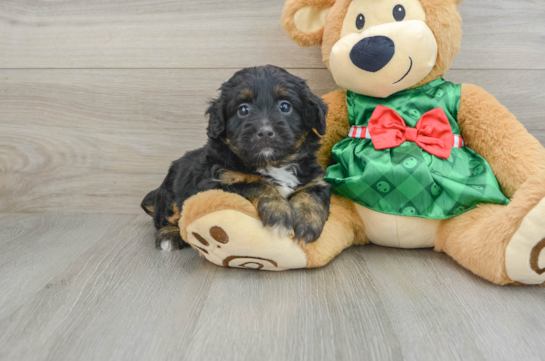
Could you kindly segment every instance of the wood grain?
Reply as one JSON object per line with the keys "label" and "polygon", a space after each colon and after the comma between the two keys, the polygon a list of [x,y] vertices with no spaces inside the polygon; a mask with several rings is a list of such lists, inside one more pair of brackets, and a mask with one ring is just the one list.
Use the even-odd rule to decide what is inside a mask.
{"label": "wood grain", "polygon": [[542,20],[545,16],[545,1],[538,0],[464,0],[459,8],[463,21],[463,36],[461,50],[453,64],[453,69],[545,69],[545,47],[540,45],[544,43],[545,29]]}
{"label": "wood grain", "polygon": [[[11,264],[26,263],[31,257],[37,261],[35,269],[0,267],[0,279],[11,278],[23,288],[30,284],[19,282],[42,273],[30,292],[13,294],[14,287],[0,287],[0,300],[16,300],[17,306],[4,309],[5,301],[0,302],[0,360],[82,360],[126,361],[145,360],[312,360],[489,360],[540,359],[545,352],[543,319],[545,312],[542,287],[502,287],[493,285],[469,273],[445,255],[428,250],[398,250],[373,246],[354,247],[344,252],[326,268],[275,273],[220,268],[201,258],[191,249],[167,253],[153,249],[153,229],[148,216],[33,215],[5,214],[0,216],[0,230],[13,223],[8,231],[0,231],[0,255],[8,254]],[[56,240],[63,231],[70,232],[80,251],[54,255],[68,245]],[[35,249],[36,238],[40,239],[40,247]],[[40,261],[41,249],[46,252]],[[98,230],[96,222],[104,224]]]}
{"label": "wood grain", "polygon": [[[301,49],[289,40],[280,26],[280,17],[284,1],[252,0],[235,0],[229,1],[211,0],[189,1],[125,0],[110,2],[99,0],[73,1],[4,0],[0,4],[0,68],[238,68],[269,63],[288,68],[324,68],[319,48]],[[462,49],[453,69],[544,69],[545,47],[535,45],[542,44],[545,33],[542,21],[545,16],[545,2],[538,0],[465,0],[460,7],[464,22],[464,37]]]}
{"label": "wood grain", "polygon": [[[216,95],[216,88],[233,74],[231,69],[216,70],[0,70],[0,128],[0,212],[60,212],[140,214],[139,203],[146,193],[159,185],[164,177],[171,161],[204,144],[206,121],[204,113],[208,99]],[[545,71],[451,71],[446,77],[457,82],[472,82],[480,85],[500,99],[541,142],[545,144],[545,91]],[[310,88],[321,95],[336,88],[328,70],[297,69],[292,72],[309,80]]]}
{"label": "wood grain", "polygon": [[197,321],[212,278],[218,269],[211,264],[204,263],[195,251],[171,253],[157,251],[153,245],[153,229],[148,216],[112,216],[115,226],[104,224],[106,236],[102,237],[96,235],[96,226],[85,225],[84,221],[88,216],[79,216],[82,226],[76,228],[86,233],[78,237],[78,242],[92,243],[93,247],[72,260],[67,260],[60,272],[49,274],[51,280],[31,297],[20,303],[20,307],[8,317],[0,320],[0,360],[166,360],[169,352],[184,352],[176,346],[181,342],[186,342],[191,334],[192,326]]}
{"label": "wood grain", "polygon": [[366,263],[371,278],[376,280],[377,293],[381,294],[384,308],[392,321],[392,327],[399,339],[405,360],[423,360],[422,355],[427,355],[426,359],[489,360],[541,359],[545,352],[545,344],[537,340],[536,335],[545,333],[545,325],[539,324],[531,314],[542,314],[545,310],[543,301],[544,287],[498,287],[466,271],[447,255],[426,250],[401,250],[373,246],[371,251],[367,249],[361,251],[362,261]]}
{"label": "wood grain", "polygon": [[59,286],[48,282],[52,277],[63,269],[68,263],[93,247],[96,241],[107,235],[107,232],[120,231],[120,224],[134,216],[119,216],[115,218],[105,215],[89,215],[85,217],[66,215],[48,215],[42,214],[30,217],[23,214],[0,214],[0,290],[0,319],[4,318],[15,310],[20,307],[22,303],[41,289]]}
{"label": "wood grain", "polygon": [[[340,260],[322,269],[284,272],[280,273],[250,273],[234,269],[219,272],[211,285],[209,297],[201,313],[201,319],[195,330],[195,339],[186,350],[189,359],[214,359],[218,349],[229,355],[239,349],[241,360],[271,359],[288,360],[402,360],[401,345],[382,304],[381,295],[377,293],[374,281],[368,275],[367,265],[359,260],[355,252],[349,251]],[[239,285],[241,279],[245,280],[245,287],[241,291]],[[226,313],[226,305],[238,305]]]}

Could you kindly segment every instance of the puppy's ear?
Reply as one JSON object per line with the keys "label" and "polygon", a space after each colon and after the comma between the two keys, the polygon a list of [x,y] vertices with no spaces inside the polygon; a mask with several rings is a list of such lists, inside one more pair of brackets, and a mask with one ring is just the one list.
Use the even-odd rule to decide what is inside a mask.
{"label": "puppy's ear", "polygon": [[223,100],[219,97],[218,99],[212,100],[209,107],[206,112],[209,117],[209,123],[207,129],[207,136],[211,139],[217,139],[225,131],[225,127],[226,119]]}
{"label": "puppy's ear", "polygon": [[305,95],[304,114],[304,118],[305,123],[309,129],[315,129],[321,135],[325,135],[326,129],[326,117],[328,112],[328,108],[322,99],[313,93],[308,88]]}

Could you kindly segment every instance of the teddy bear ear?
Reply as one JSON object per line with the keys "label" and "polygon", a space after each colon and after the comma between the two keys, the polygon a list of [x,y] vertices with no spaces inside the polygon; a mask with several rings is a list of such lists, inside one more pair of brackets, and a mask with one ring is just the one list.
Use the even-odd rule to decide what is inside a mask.
{"label": "teddy bear ear", "polygon": [[323,35],[323,31],[329,10],[334,4],[336,0],[288,0],[285,4],[282,15],[282,26],[290,38],[301,46],[308,47],[321,44]]}
{"label": "teddy bear ear", "polygon": [[454,0],[454,2],[457,6],[458,5],[464,0]]}

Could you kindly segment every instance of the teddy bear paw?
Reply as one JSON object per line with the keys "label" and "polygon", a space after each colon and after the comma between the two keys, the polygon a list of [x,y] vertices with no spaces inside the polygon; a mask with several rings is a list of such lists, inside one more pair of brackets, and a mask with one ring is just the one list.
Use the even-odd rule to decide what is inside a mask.
{"label": "teddy bear paw", "polygon": [[525,284],[545,284],[545,199],[542,199],[528,214],[523,220],[519,228],[511,239],[506,250],[506,267],[507,275],[513,280]]}
{"label": "teddy bear paw", "polygon": [[263,226],[261,221],[240,212],[232,210],[224,210],[208,214],[196,220],[186,227],[187,235],[187,242],[209,261],[219,266],[277,271],[307,267],[307,259],[303,250],[288,236]]}

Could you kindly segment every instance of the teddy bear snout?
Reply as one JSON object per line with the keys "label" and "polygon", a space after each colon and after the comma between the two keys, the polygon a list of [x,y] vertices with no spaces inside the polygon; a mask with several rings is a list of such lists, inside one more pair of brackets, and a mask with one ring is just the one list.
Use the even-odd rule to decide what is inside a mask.
{"label": "teddy bear snout", "polygon": [[395,53],[395,45],[393,40],[385,36],[373,36],[371,37],[366,37],[355,44],[350,52],[350,59],[355,66],[363,70],[374,73],[379,71],[385,67],[392,59]]}

